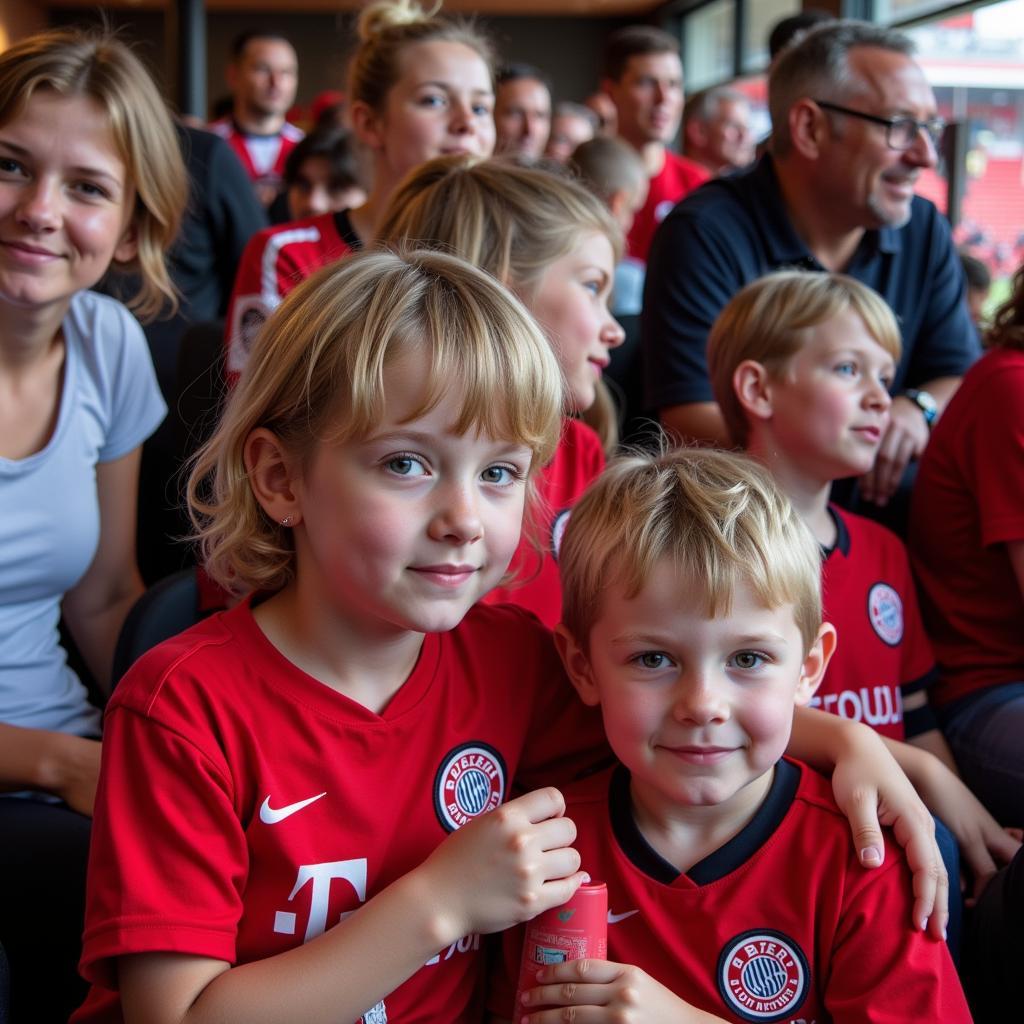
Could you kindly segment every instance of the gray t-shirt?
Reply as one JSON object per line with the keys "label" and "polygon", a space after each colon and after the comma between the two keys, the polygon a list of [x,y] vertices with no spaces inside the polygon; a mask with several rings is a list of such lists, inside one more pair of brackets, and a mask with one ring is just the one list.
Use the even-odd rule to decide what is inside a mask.
{"label": "gray t-shirt", "polygon": [[61,599],[82,577],[96,553],[100,528],[95,469],[98,463],[113,461],[132,451],[156,429],[166,413],[141,327],[118,301],[90,292],[75,294],[63,323],[66,353],[58,422],[45,448],[19,461],[0,458],[0,721],[18,726],[99,736],[100,712],[87,702],[85,688],[68,666],[57,636]]}

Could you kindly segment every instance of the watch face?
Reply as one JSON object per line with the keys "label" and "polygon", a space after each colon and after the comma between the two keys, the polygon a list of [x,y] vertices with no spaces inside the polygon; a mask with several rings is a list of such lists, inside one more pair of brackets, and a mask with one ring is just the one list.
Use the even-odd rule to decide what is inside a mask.
{"label": "watch face", "polygon": [[927,423],[931,424],[936,417],[937,411],[937,404],[933,396],[929,392],[913,389],[908,389],[905,393],[921,410],[925,418]]}

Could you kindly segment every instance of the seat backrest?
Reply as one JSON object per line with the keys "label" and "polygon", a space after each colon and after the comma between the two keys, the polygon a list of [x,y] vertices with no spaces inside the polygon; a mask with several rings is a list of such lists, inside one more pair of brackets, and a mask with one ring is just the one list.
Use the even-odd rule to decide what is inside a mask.
{"label": "seat backrest", "polygon": [[151,648],[191,626],[204,617],[199,606],[199,593],[195,568],[179,571],[157,582],[138,599],[129,612],[122,627],[115,650],[112,677],[116,683],[139,657]]}

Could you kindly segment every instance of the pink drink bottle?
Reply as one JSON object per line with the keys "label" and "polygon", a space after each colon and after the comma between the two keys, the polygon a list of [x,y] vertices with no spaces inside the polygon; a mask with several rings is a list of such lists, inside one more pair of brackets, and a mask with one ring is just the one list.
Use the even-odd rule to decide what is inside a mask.
{"label": "pink drink bottle", "polygon": [[[567,903],[542,913],[527,925],[515,1002],[515,1021],[520,1020],[525,1011],[520,997],[524,991],[537,986],[536,975],[542,966],[584,958],[607,959],[607,922],[608,900],[607,885],[602,882],[592,882],[581,886]],[[530,1005],[529,1012],[536,1012],[546,1007]]]}

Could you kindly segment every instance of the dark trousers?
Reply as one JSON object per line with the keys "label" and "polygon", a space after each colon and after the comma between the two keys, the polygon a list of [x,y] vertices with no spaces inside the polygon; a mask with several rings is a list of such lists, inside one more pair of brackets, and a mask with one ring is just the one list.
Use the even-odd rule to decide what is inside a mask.
{"label": "dark trousers", "polygon": [[61,805],[0,796],[0,942],[8,958],[10,975],[10,1024],[63,1024],[84,998],[88,988],[77,972],[83,924],[86,874],[91,820]]}

